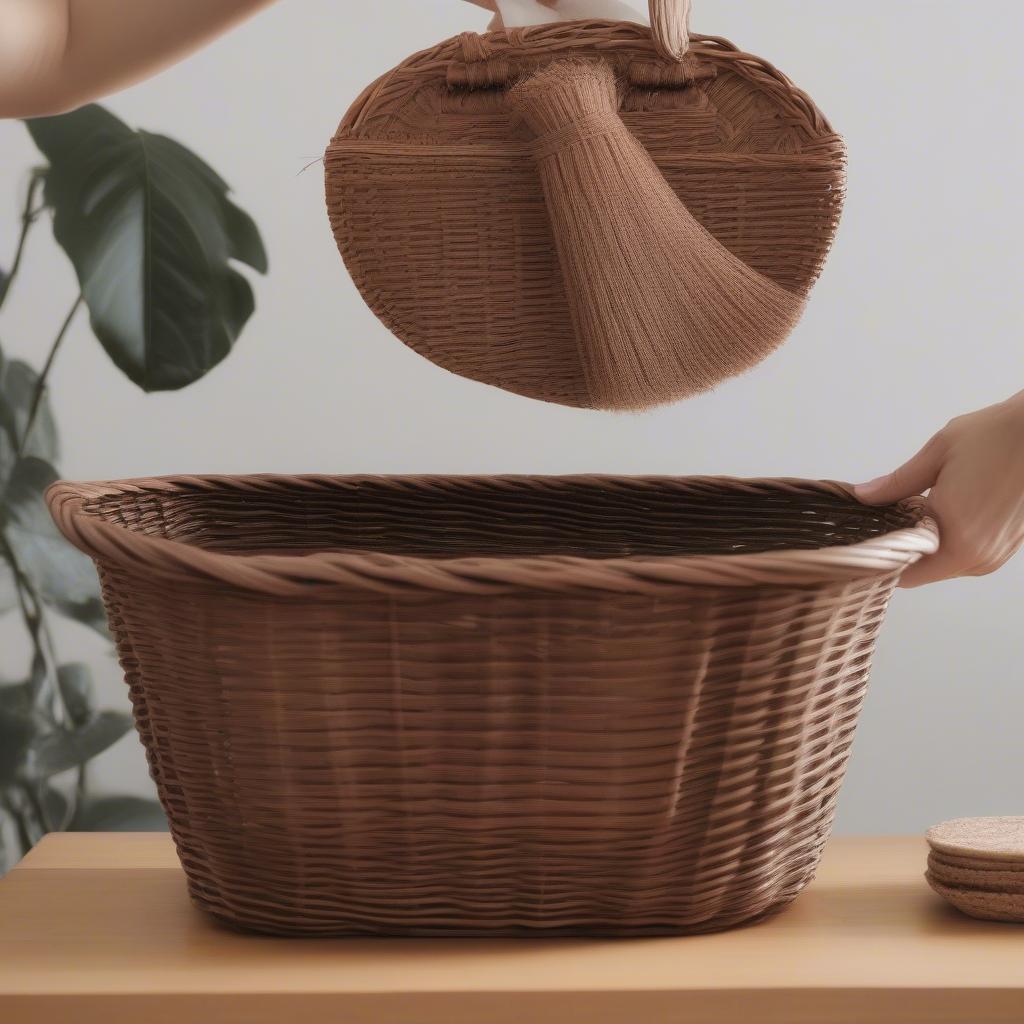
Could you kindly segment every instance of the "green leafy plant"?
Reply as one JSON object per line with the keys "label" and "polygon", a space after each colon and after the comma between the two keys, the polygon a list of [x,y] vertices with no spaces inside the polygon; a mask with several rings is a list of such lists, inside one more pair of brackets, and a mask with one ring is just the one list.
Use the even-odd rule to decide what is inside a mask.
{"label": "green leafy plant", "polygon": [[27,677],[6,680],[0,664],[0,871],[47,831],[159,827],[163,816],[155,802],[127,796],[93,797],[88,788],[87,763],[131,729],[131,717],[125,710],[96,708],[91,672],[85,663],[65,659],[54,639],[53,617],[67,617],[107,636],[95,569],[87,558],[63,540],[50,520],[42,495],[58,477],[59,439],[47,384],[56,359],[79,310],[87,311],[92,332],[117,368],[145,391],[177,390],[196,381],[228,355],[254,308],[253,292],[238,262],[264,273],[268,264],[259,231],[250,216],[230,201],[228,185],[201,159],[171,138],[132,129],[100,106],[91,105],[65,115],[25,123],[46,163],[29,172],[13,262],[0,272],[0,309],[19,275],[27,239],[42,216],[52,217],[53,236],[70,260],[81,289],[70,304],[40,370],[5,355],[0,336],[0,615],[19,615],[33,651]]}

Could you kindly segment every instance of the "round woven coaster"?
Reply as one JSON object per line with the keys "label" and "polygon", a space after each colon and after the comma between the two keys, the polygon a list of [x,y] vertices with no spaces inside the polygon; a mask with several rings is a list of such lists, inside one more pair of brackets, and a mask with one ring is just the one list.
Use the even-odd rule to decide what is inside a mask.
{"label": "round woven coaster", "polygon": [[952,867],[930,856],[928,862],[928,870],[931,876],[943,884],[956,888],[964,888],[985,891],[1020,895],[1024,896],[1024,870],[983,870]]}
{"label": "round woven coaster", "polygon": [[1024,861],[1024,816],[1003,816],[953,819],[939,824],[928,830],[926,837],[931,848],[941,853],[982,860],[1015,861]]}
{"label": "round woven coaster", "polygon": [[966,857],[932,850],[929,854],[928,863],[942,869],[988,872],[996,871],[1013,875],[1024,875],[1024,860],[1020,861],[1004,858]]}
{"label": "round woven coaster", "polygon": [[[684,56],[667,57],[646,27],[623,22],[588,20],[458,36],[413,55],[367,87],[344,116],[324,155],[329,219],[345,264],[368,306],[399,339],[421,355],[456,374],[530,397],[571,406],[613,409],[643,408],[695,394],[761,361],[785,339],[825,261],[836,230],[845,189],[845,147],[811,99],[770,64],[717,37],[691,35]],[[541,89],[513,94],[516,84],[554,64],[599,64],[614,75],[614,105],[590,110],[579,94],[542,112],[523,100],[543,98]]]}
{"label": "round woven coaster", "polygon": [[932,889],[960,911],[975,918],[1020,923],[1024,923],[1024,895],[986,892],[946,885],[929,873],[925,876]]}

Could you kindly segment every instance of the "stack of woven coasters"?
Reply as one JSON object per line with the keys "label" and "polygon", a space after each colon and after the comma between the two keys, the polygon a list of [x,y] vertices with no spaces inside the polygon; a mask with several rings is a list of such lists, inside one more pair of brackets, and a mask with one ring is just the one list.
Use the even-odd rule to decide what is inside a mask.
{"label": "stack of woven coasters", "polygon": [[932,889],[961,911],[976,918],[1024,923],[1024,817],[981,817],[953,819],[935,826],[928,831],[927,838],[930,848],[926,878]]}

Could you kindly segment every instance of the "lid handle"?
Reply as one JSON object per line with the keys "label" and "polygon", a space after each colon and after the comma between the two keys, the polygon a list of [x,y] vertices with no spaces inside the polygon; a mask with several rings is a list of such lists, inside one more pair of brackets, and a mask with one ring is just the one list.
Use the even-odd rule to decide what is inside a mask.
{"label": "lid handle", "polygon": [[651,30],[655,46],[659,54],[668,60],[681,61],[689,48],[689,24],[691,0],[649,0]]}
{"label": "lid handle", "polygon": [[648,0],[650,26],[655,47],[660,56],[671,61],[680,61],[689,49],[689,24],[691,0]]}

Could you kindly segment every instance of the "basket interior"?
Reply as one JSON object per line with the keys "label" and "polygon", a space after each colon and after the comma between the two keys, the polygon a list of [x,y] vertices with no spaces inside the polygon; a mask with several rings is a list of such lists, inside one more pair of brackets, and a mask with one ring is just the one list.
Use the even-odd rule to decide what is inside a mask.
{"label": "basket interior", "polygon": [[739,553],[783,549],[811,549],[850,544],[915,524],[912,514],[899,506],[869,507],[830,493],[785,489],[749,495],[727,485],[691,490],[681,481],[606,481],[564,478],[521,479],[451,478],[341,478],[327,485],[280,484],[192,486],[186,484],[150,491],[116,491],[90,500],[85,511],[131,530],[221,552],[239,554],[310,554],[320,552],[376,552],[441,559],[478,556],[568,555],[595,558]]}

